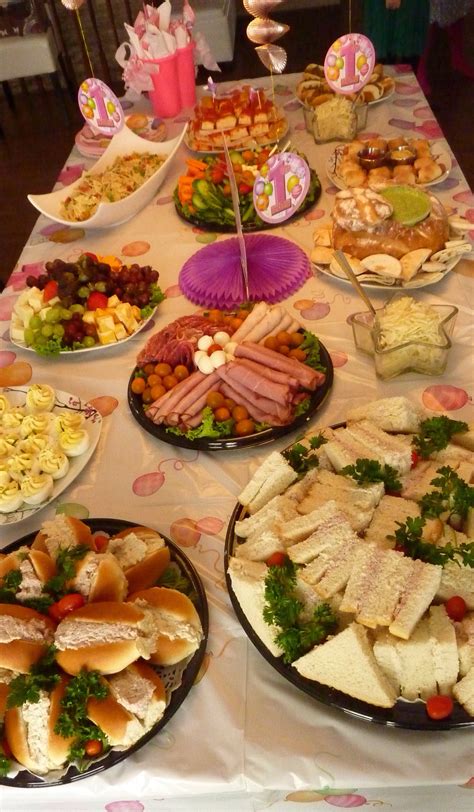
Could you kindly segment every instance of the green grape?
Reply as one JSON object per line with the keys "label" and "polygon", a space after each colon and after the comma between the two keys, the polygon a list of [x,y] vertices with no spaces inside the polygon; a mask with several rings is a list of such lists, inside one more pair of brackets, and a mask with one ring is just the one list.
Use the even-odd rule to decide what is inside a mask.
{"label": "green grape", "polygon": [[53,307],[45,313],[45,321],[52,324],[59,322],[61,318],[61,308]]}
{"label": "green grape", "polygon": [[73,313],[84,313],[85,309],[83,305],[79,304],[75,304],[71,305],[70,310]]}
{"label": "green grape", "polygon": [[40,346],[45,345],[48,339],[40,333],[39,333],[35,335],[35,342],[34,342],[36,346]]}
{"label": "green grape", "polygon": [[31,318],[28,326],[33,330],[36,330],[41,328],[42,324],[42,322],[41,318],[37,315],[33,315]]}
{"label": "green grape", "polygon": [[64,327],[60,324],[55,324],[54,327],[54,336],[61,338],[64,336],[64,331],[65,333]]}
{"label": "green grape", "polygon": [[106,290],[106,284],[104,281],[100,281],[94,284],[94,289],[100,292],[103,292],[103,294]]}
{"label": "green grape", "polygon": [[88,287],[86,286],[82,286],[78,289],[77,294],[80,298],[85,299],[89,296],[90,291]]}
{"label": "green grape", "polygon": [[86,347],[91,347],[95,346],[96,342],[93,336],[85,336],[82,342],[83,346]]}
{"label": "green grape", "polygon": [[24,341],[27,346],[29,346],[33,343],[35,338],[35,334],[33,330],[29,328],[25,328],[24,333]]}
{"label": "green grape", "polygon": [[72,317],[72,313],[70,309],[62,308],[61,309],[60,313],[61,317],[61,320],[70,320]]}
{"label": "green grape", "polygon": [[54,330],[54,326],[51,324],[45,323],[42,328],[41,331],[41,335],[47,338],[50,338],[53,334]]}

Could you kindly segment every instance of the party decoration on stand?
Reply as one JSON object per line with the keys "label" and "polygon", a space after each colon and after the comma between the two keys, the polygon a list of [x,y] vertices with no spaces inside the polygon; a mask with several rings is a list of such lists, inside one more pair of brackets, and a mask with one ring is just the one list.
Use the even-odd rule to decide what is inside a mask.
{"label": "party decoration on stand", "polygon": [[270,156],[266,163],[262,166],[254,184],[253,199],[255,208],[262,220],[269,223],[276,224],[283,222],[294,215],[304,201],[308,191],[310,182],[310,170],[305,160],[295,153],[283,152]]}
{"label": "party decoration on stand", "polygon": [[324,68],[326,80],[335,93],[350,94],[360,91],[369,80],[372,74],[375,63],[375,50],[373,44],[366,36],[356,33],[349,33],[338,38],[330,47],[325,57]]}
{"label": "party decoration on stand", "polygon": [[287,53],[283,47],[272,44],[288,32],[289,26],[272,20],[267,16],[273,9],[281,4],[285,0],[243,0],[244,7],[249,14],[255,18],[247,27],[247,36],[250,41],[257,44],[256,50],[258,57],[271,74],[276,73],[280,74],[284,71],[287,61]]}
{"label": "party decoration on stand", "polygon": [[237,238],[239,247],[241,270],[243,281],[243,287],[246,301],[250,298],[249,288],[248,269],[245,240],[243,234],[241,218],[240,213],[239,196],[236,180],[226,140],[224,137],[224,151],[225,159],[230,185],[236,224]]}

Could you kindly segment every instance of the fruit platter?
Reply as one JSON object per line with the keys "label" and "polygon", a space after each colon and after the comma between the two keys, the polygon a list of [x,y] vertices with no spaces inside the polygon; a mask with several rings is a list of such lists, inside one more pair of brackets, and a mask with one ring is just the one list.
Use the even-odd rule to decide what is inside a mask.
{"label": "fruit platter", "polygon": [[[224,155],[215,156],[203,156],[199,159],[193,158],[186,160],[187,168],[186,173],[180,176],[174,194],[175,207],[181,217],[192,224],[222,232],[235,230],[236,224],[228,172]],[[269,228],[271,224],[265,223],[259,216],[253,201],[253,188],[256,177],[270,155],[269,146],[241,151],[233,150],[229,152],[238,189],[240,214],[243,232],[247,232]],[[321,186],[316,172],[311,170],[310,184],[308,192],[296,215],[304,213],[320,198]]]}
{"label": "fruit platter", "polygon": [[201,153],[222,152],[225,137],[229,148],[243,149],[277,143],[286,134],[289,126],[285,116],[266,95],[263,89],[257,89],[250,86],[244,86],[221,96],[205,95],[194,109],[194,116],[189,123],[184,142],[193,151]]}
{"label": "fruit platter", "polygon": [[157,283],[159,274],[149,266],[125,266],[116,257],[101,257],[85,251],[76,261],[68,262],[58,259],[45,263],[44,274],[26,277],[27,287],[20,295],[15,303],[11,319],[10,338],[13,344],[43,356],[56,356],[62,353],[92,351],[116,345],[128,340],[149,320],[164,296]]}
{"label": "fruit platter", "polygon": [[315,335],[306,330],[282,307],[260,303],[231,312],[216,310],[205,311],[180,318],[152,336],[139,354],[129,382],[128,399],[133,416],[148,433],[172,445],[214,451],[260,446],[305,425],[324,401],[332,386],[333,368],[329,354]]}

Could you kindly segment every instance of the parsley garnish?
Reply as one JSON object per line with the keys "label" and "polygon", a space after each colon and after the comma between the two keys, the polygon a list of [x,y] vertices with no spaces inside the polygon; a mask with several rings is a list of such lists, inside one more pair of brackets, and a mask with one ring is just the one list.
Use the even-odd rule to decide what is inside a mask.
{"label": "parsley garnish", "polygon": [[7,700],[7,707],[10,708],[23,705],[26,702],[34,704],[38,702],[40,698],[40,691],[43,690],[48,692],[52,690],[60,678],[59,670],[55,660],[56,649],[53,644],[47,647],[46,653],[32,666],[29,673],[19,675],[10,682]]}
{"label": "parsley garnish", "polygon": [[318,339],[312,332],[305,330],[303,331],[304,341],[299,345],[299,349],[304,350],[307,354],[304,363],[314,369],[322,372],[326,372],[326,368],[321,364],[320,353],[320,344]]}
{"label": "parsley garnish", "polygon": [[102,742],[103,750],[108,749],[108,741],[103,731],[87,718],[87,703],[90,698],[104,699],[108,696],[109,690],[105,682],[98,671],[88,671],[83,669],[79,674],[71,679],[66,688],[61,704],[62,709],[54,729],[55,733],[66,738],[74,737],[69,756],[69,761],[78,761],[79,769],[83,769],[89,762],[84,762],[85,746],[88,741],[97,739]]}
{"label": "parsley garnish", "polygon": [[474,542],[464,543],[458,546],[453,546],[450,542],[444,546],[438,546],[422,539],[423,528],[425,524],[425,517],[419,517],[413,518],[409,517],[404,524],[397,522],[399,529],[395,531],[395,539],[397,543],[397,548],[402,550],[405,554],[414,559],[418,559],[427,563],[444,566],[451,561],[459,565],[474,567]]}
{"label": "parsley garnish", "polygon": [[318,455],[311,452],[316,450],[326,443],[327,439],[320,433],[311,437],[309,441],[309,447],[297,442],[291,447],[283,451],[282,455],[296,472],[301,476],[305,474],[310,470],[318,466],[319,462]]}
{"label": "parsley garnish", "polygon": [[11,765],[10,759],[2,752],[0,752],[0,777],[6,777],[10,769]]}
{"label": "parsley garnish", "polygon": [[425,459],[435,452],[445,448],[454,434],[463,433],[467,432],[469,428],[468,424],[462,421],[456,421],[451,419],[444,415],[431,418],[425,420],[421,423],[419,432],[414,438],[413,443],[420,456]]}
{"label": "parsley garnish", "polygon": [[449,514],[448,519],[455,516],[462,520],[466,518],[470,507],[474,507],[474,487],[469,485],[449,466],[443,466],[436,472],[441,475],[432,480],[430,484],[434,485],[438,489],[429,492],[421,498],[420,503],[422,515],[432,518],[438,517],[444,513]]}
{"label": "parsley garnish", "polygon": [[288,664],[292,662],[316,645],[324,641],[328,635],[337,628],[337,619],[330,605],[326,603],[319,604],[315,609],[312,618],[308,621],[300,621],[300,615],[304,607],[295,594],[296,580],[296,566],[289,560],[280,566],[270,566],[265,581],[265,602],[263,612],[263,616],[266,623],[275,625],[281,628],[274,641],[283,649],[283,661]]}
{"label": "parsley garnish", "polygon": [[294,412],[294,418],[306,413],[308,411],[311,401],[310,397],[306,397],[300,401],[296,406]]}
{"label": "parsley garnish", "polygon": [[195,603],[197,600],[197,595],[190,580],[186,575],[182,573],[178,565],[172,563],[165,570],[157,582],[157,586],[174,589],[186,595]]}
{"label": "parsley garnish", "polygon": [[201,437],[212,438],[227,437],[231,435],[235,421],[231,419],[223,421],[216,421],[214,417],[214,411],[209,407],[205,407],[202,413],[202,422],[195,428],[185,432],[177,427],[168,427],[166,430],[167,433],[175,434],[179,436],[183,436],[190,440],[194,440]]}
{"label": "parsley garnish", "polygon": [[83,558],[91,549],[86,545],[77,545],[60,549],[56,559],[56,565],[57,573],[46,582],[43,588],[44,592],[52,595],[55,601],[63,596],[67,590],[66,587],[67,582],[75,577],[76,573],[75,563]]}
{"label": "parsley garnish", "polygon": [[358,458],[355,465],[349,465],[344,467],[340,472],[343,476],[349,476],[361,485],[379,482],[383,482],[386,491],[396,493],[400,492],[402,488],[401,482],[398,478],[398,472],[392,466],[385,464],[382,466],[378,461],[364,458]]}
{"label": "parsley garnish", "polygon": [[0,586],[0,603],[17,603],[16,594],[22,581],[22,574],[20,569],[12,569],[3,576]]}

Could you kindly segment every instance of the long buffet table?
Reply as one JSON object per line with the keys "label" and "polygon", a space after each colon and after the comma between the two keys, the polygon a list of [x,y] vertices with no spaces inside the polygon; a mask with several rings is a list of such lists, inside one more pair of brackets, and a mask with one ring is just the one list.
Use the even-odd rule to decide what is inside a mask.
{"label": "long buffet table", "polygon": [[[177,280],[181,265],[206,242],[215,238],[181,221],[173,209],[172,192],[188,151],[182,145],[167,180],[154,201],[136,217],[118,228],[94,232],[61,228],[41,215],[0,300],[0,365],[21,359],[32,365],[32,382],[43,382],[88,399],[105,396],[108,407],[98,448],[87,467],[61,496],[33,518],[0,529],[1,547],[34,530],[64,502],[79,506],[83,516],[119,518],[154,526],[181,546],[195,566],[206,589],[210,610],[210,633],[204,673],[170,723],[142,749],[109,771],[65,786],[35,789],[2,787],[2,810],[40,808],[95,812],[142,812],[192,810],[242,812],[262,809],[283,812],[299,801],[302,809],[335,806],[383,806],[398,810],[472,810],[474,794],[472,729],[430,733],[393,729],[361,721],[316,702],[283,679],[255,650],[236,619],[226,590],[223,564],[226,527],[239,492],[271,447],[211,454],[166,445],[142,431],[127,406],[127,384],[138,351],[150,333],[140,334],[124,345],[99,352],[48,360],[11,346],[8,336],[10,312],[31,266],[58,257],[72,259],[85,250],[151,265],[160,271],[160,285],[167,294],[155,317],[156,329],[196,308],[179,291]],[[434,379],[408,373],[387,383],[376,379],[371,360],[355,350],[347,316],[364,308],[349,285],[317,274],[284,304],[311,330],[319,335],[331,354],[336,371],[332,393],[313,420],[310,428],[343,420],[348,406],[379,396],[405,394],[435,410],[452,409],[454,417],[472,421],[474,263],[464,260],[439,283],[412,294],[428,303],[450,303],[459,308],[454,344],[445,376]],[[288,116],[292,143],[318,172],[323,190],[320,200],[309,214],[275,231],[309,250],[315,226],[328,217],[336,190],[327,179],[324,166],[335,145],[317,146],[305,129],[302,111],[293,94],[296,74],[277,78],[275,97]],[[393,97],[369,109],[367,131],[380,134],[395,132],[442,139],[442,134],[412,74],[398,73]],[[454,158],[449,178],[432,189],[448,208],[474,220],[474,197]],[[77,177],[78,167],[91,164],[74,149],[59,181],[65,184]],[[385,301],[387,291],[370,291],[374,304]],[[273,444],[278,451],[296,437],[295,432]],[[178,117],[171,128],[184,125]],[[269,78],[259,82],[269,90]]]}

